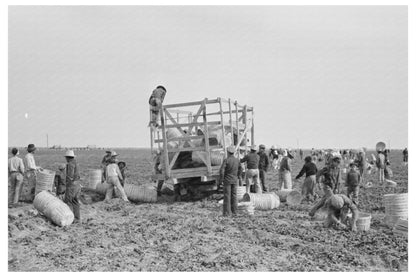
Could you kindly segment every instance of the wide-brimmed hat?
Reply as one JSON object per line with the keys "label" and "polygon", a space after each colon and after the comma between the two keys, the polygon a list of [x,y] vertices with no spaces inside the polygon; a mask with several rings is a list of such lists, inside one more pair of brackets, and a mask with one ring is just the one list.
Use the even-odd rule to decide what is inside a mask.
{"label": "wide-brimmed hat", "polygon": [[257,151],[257,146],[255,145],[251,145],[250,150],[253,151]]}
{"label": "wide-brimmed hat", "polygon": [[27,148],[27,151],[30,152],[35,151],[37,149],[34,144],[29,144]]}
{"label": "wide-brimmed hat", "polygon": [[115,151],[111,151],[111,156],[113,157],[114,156],[118,156],[118,155]]}
{"label": "wide-brimmed hat", "polygon": [[109,154],[113,151],[109,150],[106,150],[105,153],[109,153]]}
{"label": "wide-brimmed hat", "polygon": [[273,145],[271,146],[271,150],[277,150],[277,146]]}
{"label": "wide-brimmed hat", "polygon": [[234,154],[236,150],[236,148],[232,145],[227,147],[227,152],[232,153],[230,154]]}
{"label": "wide-brimmed hat", "polygon": [[72,150],[67,150],[64,156],[67,157],[75,157],[74,151]]}
{"label": "wide-brimmed hat", "polygon": [[124,164],[124,166],[126,166],[126,162],[122,161],[118,161],[117,165],[118,164],[120,167],[120,164]]}
{"label": "wide-brimmed hat", "polygon": [[259,147],[259,149],[264,149],[267,147],[263,144],[260,144]]}

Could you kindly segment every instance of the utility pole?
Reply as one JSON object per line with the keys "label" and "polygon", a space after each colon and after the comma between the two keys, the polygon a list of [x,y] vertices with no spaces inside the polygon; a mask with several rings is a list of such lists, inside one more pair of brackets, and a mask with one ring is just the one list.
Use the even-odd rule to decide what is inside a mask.
{"label": "utility pole", "polygon": [[46,134],[46,144],[47,148],[49,148],[48,139],[48,134]]}

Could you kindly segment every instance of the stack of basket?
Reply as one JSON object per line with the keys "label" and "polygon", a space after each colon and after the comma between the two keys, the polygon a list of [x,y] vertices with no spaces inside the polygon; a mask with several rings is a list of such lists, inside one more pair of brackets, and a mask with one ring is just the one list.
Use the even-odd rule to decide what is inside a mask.
{"label": "stack of basket", "polygon": [[97,188],[97,185],[101,184],[102,176],[102,171],[99,169],[95,169],[97,170],[91,170],[89,171],[88,180],[88,188],[93,189],[93,190]]}
{"label": "stack of basket", "polygon": [[249,202],[241,202],[239,203],[238,204],[238,208],[237,206],[238,213],[242,214],[253,215],[254,215],[254,207],[253,203]]}
{"label": "stack of basket", "polygon": [[390,194],[384,195],[383,199],[383,203],[385,208],[385,223],[390,226],[394,226],[399,219],[407,219],[408,217],[408,195],[407,193],[404,193],[400,194]]}
{"label": "stack of basket", "polygon": [[399,235],[407,236],[408,234],[408,219],[399,219],[395,225],[393,229],[393,233]]}
{"label": "stack of basket", "polygon": [[36,196],[33,203],[35,208],[53,222],[57,225],[62,227],[70,225],[74,219],[74,215],[68,206],[58,198],[47,191],[40,191]]}
{"label": "stack of basket", "polygon": [[53,186],[54,182],[55,175],[55,171],[48,170],[46,169],[42,169],[44,170],[40,170],[37,174],[36,181],[35,195],[36,195],[42,191],[46,190],[47,191],[52,191]]}
{"label": "stack of basket", "polygon": [[266,210],[275,209],[279,207],[280,203],[279,197],[274,193],[264,193],[260,194],[256,193],[246,193],[245,195],[244,193],[243,201],[251,202],[256,209],[262,210]]}

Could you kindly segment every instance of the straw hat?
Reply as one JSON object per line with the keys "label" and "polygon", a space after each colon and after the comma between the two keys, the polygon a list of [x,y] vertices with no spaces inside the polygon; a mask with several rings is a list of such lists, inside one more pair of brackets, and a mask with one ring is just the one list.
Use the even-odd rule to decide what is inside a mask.
{"label": "straw hat", "polygon": [[232,145],[227,147],[227,152],[233,154],[234,154],[236,150],[235,146]]}
{"label": "straw hat", "polygon": [[61,170],[65,169],[66,167],[67,166],[63,163],[61,163],[58,165],[58,169]]}
{"label": "straw hat", "polygon": [[114,156],[118,156],[118,155],[115,151],[111,151],[111,156],[113,157]]}
{"label": "straw hat", "polygon": [[112,151],[111,150],[107,150],[104,152],[110,154]]}
{"label": "straw hat", "polygon": [[34,144],[29,144],[27,148],[28,153],[29,152],[32,152],[36,150],[37,149]]}
{"label": "straw hat", "polygon": [[72,150],[67,150],[65,154],[65,157],[75,157],[74,151]]}
{"label": "straw hat", "polygon": [[118,161],[118,165],[120,166],[120,164],[124,164],[122,165],[126,166],[126,162],[122,161]]}

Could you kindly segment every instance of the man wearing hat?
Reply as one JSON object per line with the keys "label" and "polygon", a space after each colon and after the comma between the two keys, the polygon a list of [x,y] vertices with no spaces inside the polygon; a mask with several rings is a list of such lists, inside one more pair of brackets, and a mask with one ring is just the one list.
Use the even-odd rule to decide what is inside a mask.
{"label": "man wearing hat", "polygon": [[19,200],[20,196],[20,193],[22,186],[25,170],[24,164],[22,159],[18,157],[19,152],[17,148],[13,148],[11,152],[12,152],[13,156],[8,161],[8,174],[10,179],[12,195],[13,199],[13,204],[17,204]]}
{"label": "man wearing hat", "polygon": [[114,151],[111,152],[111,157],[109,165],[107,165],[106,172],[106,179],[108,184],[110,185],[106,193],[105,200],[107,201],[111,199],[113,195],[114,191],[114,188],[118,190],[120,194],[122,199],[126,202],[129,202],[123,187],[121,185],[120,181],[124,179],[117,164],[116,156],[117,158],[118,154]]}
{"label": "man wearing hat", "polygon": [[254,181],[254,190],[257,194],[262,192],[262,190],[259,184],[259,162],[260,158],[257,154],[257,146],[253,144],[250,148],[250,152],[244,157],[239,161],[242,163],[246,162],[247,163],[246,168],[247,168],[246,175],[246,190],[248,194],[251,190],[251,186]]}
{"label": "man wearing hat", "polygon": [[106,181],[105,180],[105,171],[107,166],[110,162],[111,156],[112,151],[110,150],[106,150],[106,155],[103,157],[101,165],[102,165],[102,182]]}
{"label": "man wearing hat", "polygon": [[272,162],[272,167],[275,169],[277,169],[278,165],[278,161],[279,157],[277,146],[273,145],[272,144],[269,155],[269,160],[273,161]]}
{"label": "man wearing hat", "polygon": [[80,206],[80,201],[81,187],[79,182],[80,178],[78,165],[75,159],[75,155],[73,150],[67,150],[65,154],[65,158],[67,163],[66,166],[66,176],[65,181],[66,183],[65,198],[64,202],[67,204],[74,214],[75,222],[81,223]]}
{"label": "man wearing hat", "polygon": [[356,223],[358,216],[358,210],[356,206],[351,199],[346,196],[342,194],[335,194],[330,197],[326,200],[325,204],[328,209],[328,213],[325,225],[326,228],[332,227],[345,229],[346,227],[345,223],[347,218],[347,214],[350,209],[352,213],[351,226],[351,231],[357,231]]}
{"label": "man wearing hat", "polygon": [[27,148],[27,153],[24,158],[25,168],[26,169],[25,176],[25,180],[27,185],[27,189],[29,196],[29,200],[33,201],[35,195],[36,179],[36,175],[37,171],[41,169],[41,167],[36,166],[34,155],[36,148],[34,144],[29,144]]}
{"label": "man wearing hat", "polygon": [[347,195],[357,206],[358,204],[359,186],[361,182],[361,176],[357,170],[357,168],[358,168],[356,163],[350,163],[350,169],[347,174],[346,177],[345,183],[347,188]]}
{"label": "man wearing hat", "polygon": [[265,176],[267,171],[269,167],[269,160],[268,156],[265,151],[266,147],[262,143],[259,147],[259,153],[258,151],[259,159],[259,175],[262,186],[262,188],[263,192],[267,192],[268,190],[265,180],[266,179]]}
{"label": "man wearing hat", "polygon": [[231,213],[235,215],[237,211],[237,192],[238,178],[240,175],[242,170],[241,165],[238,159],[234,155],[236,149],[232,145],[227,148],[227,158],[224,160],[220,169],[220,177],[219,181],[223,186],[224,197],[223,202],[223,215],[228,217]]}
{"label": "man wearing hat", "polygon": [[319,200],[317,204],[313,206],[309,214],[312,218],[314,216],[317,210],[324,206],[326,200],[334,194],[337,194],[340,188],[341,184],[341,172],[340,168],[341,156],[339,153],[333,152],[330,160],[330,164],[324,167],[316,173],[316,178],[319,183],[320,178],[323,177],[323,186],[324,196]]}
{"label": "man wearing hat", "polygon": [[151,112],[151,119],[149,125],[149,127],[155,128],[158,127],[159,114],[167,91],[164,86],[158,85],[155,90],[153,90],[152,94],[149,99],[150,108]]}

